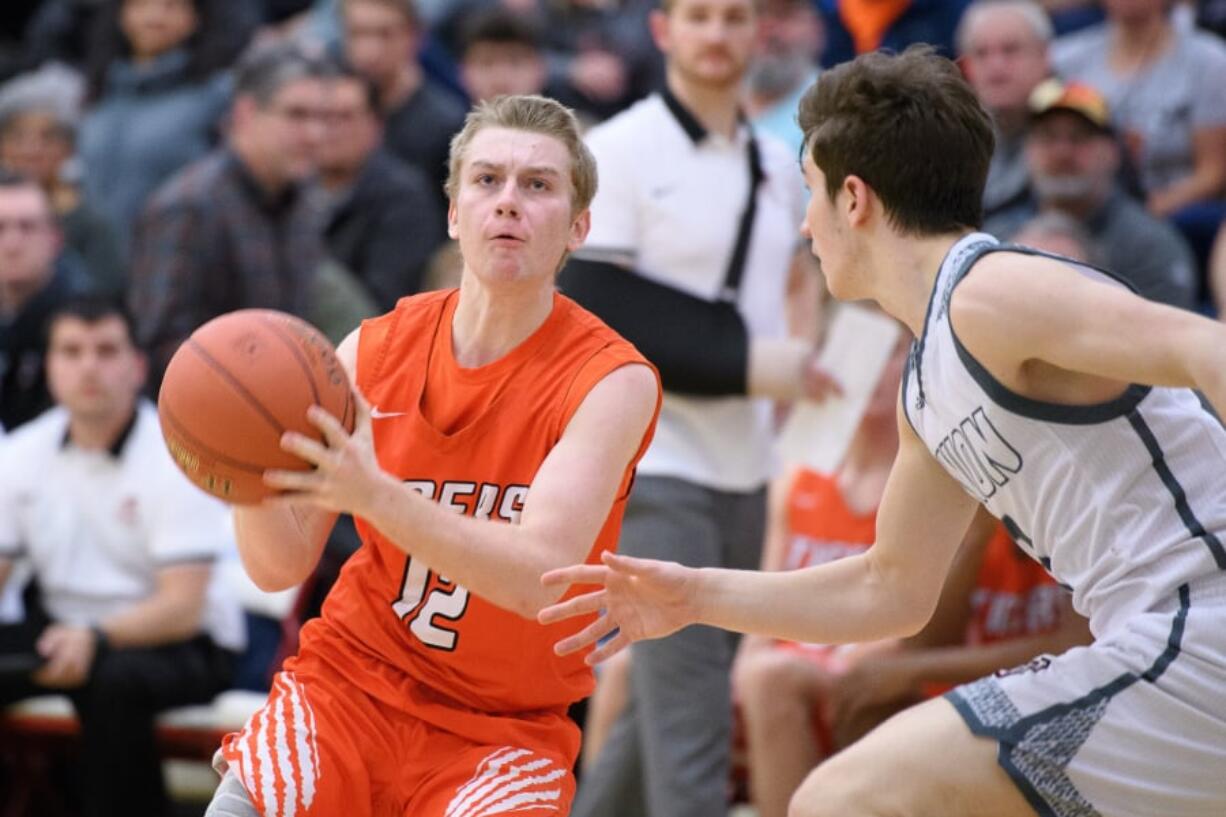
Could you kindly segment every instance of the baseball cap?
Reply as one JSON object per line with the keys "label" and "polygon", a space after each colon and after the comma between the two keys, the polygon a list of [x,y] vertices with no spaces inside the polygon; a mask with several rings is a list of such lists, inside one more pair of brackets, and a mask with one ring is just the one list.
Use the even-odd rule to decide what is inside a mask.
{"label": "baseball cap", "polygon": [[1065,82],[1056,78],[1050,78],[1037,85],[1029,97],[1029,105],[1032,121],[1055,111],[1066,111],[1079,115],[1097,130],[1107,134],[1113,133],[1108,103],[1103,95],[1090,85],[1078,82]]}

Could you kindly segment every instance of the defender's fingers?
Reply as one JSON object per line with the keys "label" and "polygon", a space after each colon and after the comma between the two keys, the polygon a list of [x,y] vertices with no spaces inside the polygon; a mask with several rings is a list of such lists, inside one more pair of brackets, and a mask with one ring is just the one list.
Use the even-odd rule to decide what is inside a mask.
{"label": "defender's fingers", "polygon": [[549,571],[542,575],[541,581],[544,586],[561,586],[573,584],[583,584],[600,585],[604,584],[609,571],[604,565],[574,565]]}
{"label": "defender's fingers", "polygon": [[602,561],[612,569],[622,574],[643,576],[654,575],[659,569],[661,562],[657,560],[626,556],[605,550],[602,554]]}
{"label": "defender's fingers", "polygon": [[623,632],[619,632],[618,635],[602,645],[598,647],[585,657],[585,663],[591,666],[604,661],[610,658],[629,646],[632,643],[630,638]]}
{"label": "defender's fingers", "polygon": [[605,606],[607,595],[606,589],[580,595],[564,601],[558,602],[541,610],[538,614],[538,621],[542,624],[550,624],[580,615],[597,612]]}
{"label": "defender's fingers", "polygon": [[559,655],[566,655],[577,651],[596,643],[618,629],[616,622],[608,615],[601,617],[578,633],[560,641],[555,646],[555,652]]}

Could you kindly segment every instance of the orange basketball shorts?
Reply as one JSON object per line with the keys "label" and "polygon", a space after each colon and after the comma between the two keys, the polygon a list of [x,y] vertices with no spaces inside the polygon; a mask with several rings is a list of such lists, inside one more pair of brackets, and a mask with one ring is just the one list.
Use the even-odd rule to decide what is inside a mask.
{"label": "orange basketball shorts", "polygon": [[575,788],[572,770],[579,746],[579,731],[564,713],[532,713],[522,718],[457,710],[453,723],[443,724],[435,709],[430,721],[367,694],[326,663],[299,656],[292,670],[277,674],[266,707],[252,716],[242,731],[228,735],[222,743],[220,770],[233,769],[260,815],[271,817],[472,817],[512,813],[519,817],[568,815]]}

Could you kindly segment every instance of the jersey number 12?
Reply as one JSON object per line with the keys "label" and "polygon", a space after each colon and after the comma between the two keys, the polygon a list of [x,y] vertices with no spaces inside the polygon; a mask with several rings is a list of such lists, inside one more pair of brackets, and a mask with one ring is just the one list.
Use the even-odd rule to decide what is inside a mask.
{"label": "jersey number 12", "polygon": [[456,622],[465,614],[470,594],[467,589],[440,576],[438,581],[444,586],[436,586],[427,593],[432,571],[423,563],[408,557],[406,565],[400,598],[392,604],[393,610],[401,620],[408,618],[410,631],[424,644],[433,648],[449,651],[454,651],[459,634],[454,630],[436,624],[436,619]]}

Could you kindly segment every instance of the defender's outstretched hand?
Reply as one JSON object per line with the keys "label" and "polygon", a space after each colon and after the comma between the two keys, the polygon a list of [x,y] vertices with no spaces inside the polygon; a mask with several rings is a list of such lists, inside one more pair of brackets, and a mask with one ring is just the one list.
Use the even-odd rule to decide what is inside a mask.
{"label": "defender's outstretched hand", "polygon": [[557,643],[554,651],[560,655],[567,655],[592,645],[616,630],[617,634],[586,656],[585,663],[594,664],[609,658],[635,641],[666,636],[697,620],[698,609],[697,570],[676,563],[628,557],[605,551],[602,565],[577,565],[550,571],[541,578],[544,586],[603,585],[601,589],[554,604],[539,613],[538,619],[543,625],[599,611],[605,613],[583,630]]}

